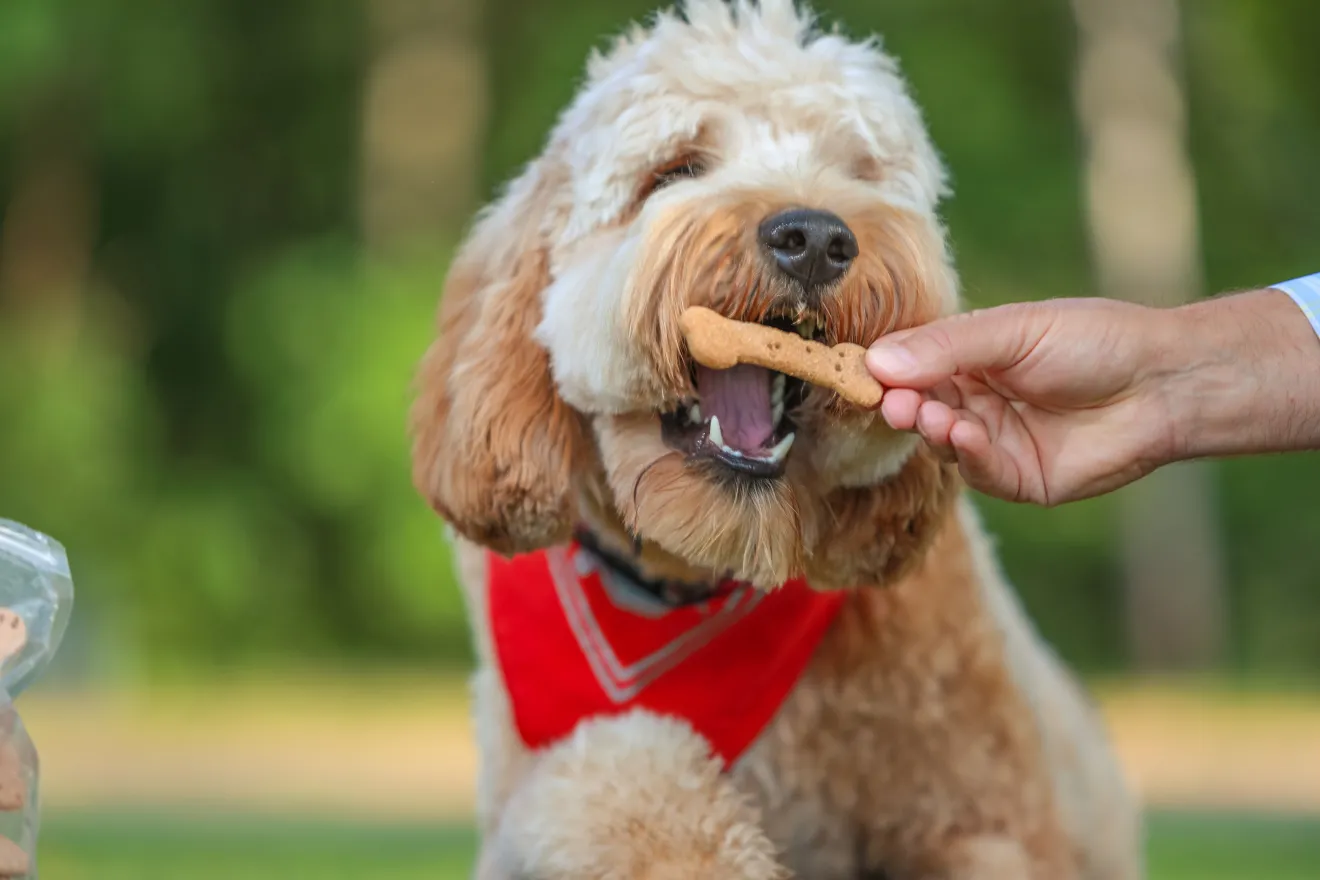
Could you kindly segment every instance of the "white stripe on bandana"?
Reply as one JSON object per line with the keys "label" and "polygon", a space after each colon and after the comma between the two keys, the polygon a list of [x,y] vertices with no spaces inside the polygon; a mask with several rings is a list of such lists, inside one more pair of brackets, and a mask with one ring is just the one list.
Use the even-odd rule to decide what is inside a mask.
{"label": "white stripe on bandana", "polygon": [[1320,272],[1279,284],[1271,285],[1272,289],[1282,291],[1292,298],[1305,315],[1318,336],[1320,336]]}

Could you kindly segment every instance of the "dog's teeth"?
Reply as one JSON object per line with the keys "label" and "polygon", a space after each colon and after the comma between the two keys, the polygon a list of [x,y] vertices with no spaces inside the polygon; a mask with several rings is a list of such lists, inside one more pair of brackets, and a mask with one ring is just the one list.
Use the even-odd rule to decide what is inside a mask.
{"label": "dog's teeth", "polygon": [[778,404],[782,403],[786,386],[786,377],[783,373],[779,373],[773,378],[771,399],[773,404]]}
{"label": "dog's teeth", "polygon": [[695,404],[689,408],[688,415],[689,419],[692,424],[700,424],[702,420],[699,405]]}
{"label": "dog's teeth", "polygon": [[804,319],[796,325],[797,331],[802,338],[807,339],[812,339],[815,334],[815,319],[809,317]]}
{"label": "dog's teeth", "polygon": [[735,457],[740,458],[744,457],[741,451],[731,448],[725,445],[721,444],[722,451]]}
{"label": "dog's teeth", "polygon": [[772,415],[772,424],[777,427],[784,415],[784,404],[782,398],[774,404]]}
{"label": "dog's teeth", "polygon": [[717,446],[724,447],[724,442],[721,429],[718,420],[718,416],[712,415],[709,428],[708,436],[711,443]]}
{"label": "dog's teeth", "polygon": [[770,462],[777,464],[783,461],[793,444],[795,439],[795,433],[788,433],[770,452],[768,458]]}

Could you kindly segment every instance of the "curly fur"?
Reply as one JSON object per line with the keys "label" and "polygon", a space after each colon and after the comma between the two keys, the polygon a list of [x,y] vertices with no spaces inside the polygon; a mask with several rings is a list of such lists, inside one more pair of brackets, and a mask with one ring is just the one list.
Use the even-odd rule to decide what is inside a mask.
{"label": "curly fur", "polygon": [[[481,663],[474,685],[481,764],[482,878],[892,878],[1126,880],[1140,876],[1137,817],[1096,717],[1076,684],[1032,631],[1004,582],[952,468],[913,438],[819,390],[795,414],[798,438],[782,478],[756,483],[732,480],[666,446],[657,414],[693,393],[677,316],[696,303],[749,322],[802,304],[759,252],[754,232],[764,217],[795,206],[830,210],[858,237],[859,257],[818,310],[828,340],[861,343],[958,309],[957,281],[936,207],[946,192],[945,173],[894,61],[875,43],[822,32],[789,0],[689,0],[681,12],[662,13],[589,60],[587,79],[538,156],[478,218],[449,273],[434,342],[422,360],[412,421],[415,484],[454,530]],[[844,611],[787,703],[731,774],[716,773],[701,738],[674,721],[641,715],[585,723],[570,740],[533,755],[519,743],[484,629],[482,548],[509,554],[560,544],[582,522],[655,575],[714,581],[726,572],[767,590],[798,576],[820,589],[851,589]],[[656,189],[655,171],[684,159],[705,173]]]}

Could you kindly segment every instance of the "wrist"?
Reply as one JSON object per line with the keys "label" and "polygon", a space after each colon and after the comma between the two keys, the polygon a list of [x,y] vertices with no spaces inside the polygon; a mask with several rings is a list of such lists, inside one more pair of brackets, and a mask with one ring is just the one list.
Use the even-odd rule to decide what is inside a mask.
{"label": "wrist", "polygon": [[1163,312],[1159,324],[1165,347],[1162,362],[1161,399],[1167,423],[1165,461],[1256,453],[1276,452],[1320,447],[1320,343],[1306,316],[1286,294],[1269,288],[1199,302]]}

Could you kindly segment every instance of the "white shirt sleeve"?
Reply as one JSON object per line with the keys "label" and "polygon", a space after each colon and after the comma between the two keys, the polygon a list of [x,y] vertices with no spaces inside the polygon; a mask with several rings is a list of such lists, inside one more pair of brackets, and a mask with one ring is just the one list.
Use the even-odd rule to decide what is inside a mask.
{"label": "white shirt sleeve", "polygon": [[1320,273],[1318,273],[1271,286],[1271,288],[1283,292],[1292,298],[1305,315],[1318,336],[1320,336]]}

